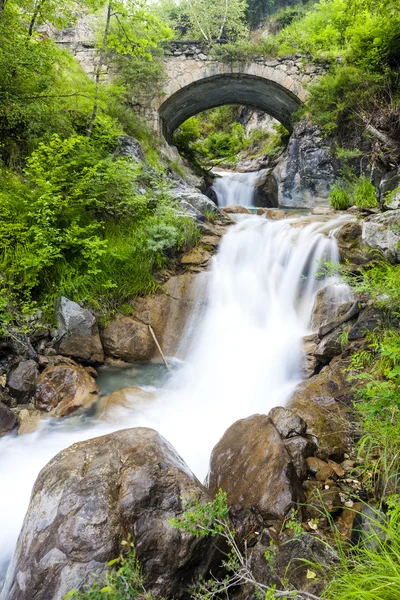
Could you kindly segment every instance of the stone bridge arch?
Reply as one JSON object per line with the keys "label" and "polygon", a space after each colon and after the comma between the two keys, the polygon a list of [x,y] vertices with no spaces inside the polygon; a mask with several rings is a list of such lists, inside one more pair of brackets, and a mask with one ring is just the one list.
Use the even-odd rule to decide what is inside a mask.
{"label": "stone bridge arch", "polygon": [[259,58],[248,62],[226,62],[213,58],[209,53],[207,47],[196,42],[182,43],[175,42],[166,51],[165,61],[166,82],[163,95],[152,100],[150,109],[153,113],[153,119],[168,142],[172,141],[173,133],[178,126],[191,116],[208,109],[225,104],[237,104],[246,105],[263,110],[279,121],[291,132],[292,126],[292,115],[306,99],[308,94],[305,85],[311,82],[323,72],[323,67],[307,64],[301,55],[272,59]]}

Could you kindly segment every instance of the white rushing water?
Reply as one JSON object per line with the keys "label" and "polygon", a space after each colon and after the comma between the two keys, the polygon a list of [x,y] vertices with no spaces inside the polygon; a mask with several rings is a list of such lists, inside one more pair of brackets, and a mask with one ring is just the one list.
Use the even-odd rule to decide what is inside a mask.
{"label": "white rushing water", "polygon": [[218,198],[218,206],[222,208],[232,205],[238,205],[246,207],[254,207],[255,184],[260,175],[260,172],[238,173],[234,173],[227,171],[219,171],[215,170],[216,178],[212,186],[216,193]]}
{"label": "white rushing water", "polygon": [[[173,444],[199,478],[204,479],[212,449],[227,428],[236,420],[258,412],[267,413],[272,407],[283,404],[301,378],[301,337],[309,332],[309,322],[316,291],[329,282],[315,278],[321,258],[334,262],[338,259],[336,241],[326,233],[336,224],[308,223],[304,218],[271,221],[255,216],[249,216],[229,230],[222,240],[218,254],[214,258],[211,272],[207,279],[207,308],[192,329],[196,335],[184,364],[169,380],[163,390],[159,389],[155,400],[139,410],[121,409],[111,423],[88,417],[77,417],[48,423],[38,432],[20,437],[8,436],[0,441],[0,479],[2,486],[0,497],[0,567],[10,559],[28,504],[31,488],[40,469],[60,450],[77,441],[127,427],[146,426],[155,428]],[[339,285],[337,294],[348,294],[346,287]]]}

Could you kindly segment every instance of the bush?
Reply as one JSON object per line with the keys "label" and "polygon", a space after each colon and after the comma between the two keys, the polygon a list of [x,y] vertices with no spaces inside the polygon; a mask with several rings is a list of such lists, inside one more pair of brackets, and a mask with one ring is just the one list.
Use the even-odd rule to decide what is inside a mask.
{"label": "bush", "polygon": [[331,189],[329,196],[331,206],[337,210],[347,210],[351,206],[350,195],[348,191],[342,186],[338,184],[334,184]]}

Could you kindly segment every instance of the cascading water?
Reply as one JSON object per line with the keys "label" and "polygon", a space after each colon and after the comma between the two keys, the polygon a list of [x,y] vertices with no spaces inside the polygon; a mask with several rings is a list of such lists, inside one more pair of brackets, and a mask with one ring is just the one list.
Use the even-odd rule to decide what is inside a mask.
{"label": "cascading water", "polygon": [[[211,450],[227,428],[236,420],[258,412],[267,413],[273,406],[283,405],[301,378],[302,337],[309,332],[309,322],[316,292],[330,281],[315,278],[321,260],[334,261],[338,259],[336,241],[326,233],[338,223],[309,222],[303,218],[271,221],[255,216],[250,216],[229,230],[222,241],[207,282],[208,306],[192,330],[197,334],[185,363],[172,375],[164,388],[156,390],[156,399],[138,408],[134,397],[130,408],[120,408],[109,422],[86,415],[45,423],[40,431],[20,437],[8,436],[0,441],[0,479],[3,483],[0,498],[0,566],[9,560],[28,504],[31,488],[40,469],[60,450],[75,442],[126,427],[146,426],[155,428],[172,443],[198,477],[205,478]],[[349,294],[347,287],[340,285],[337,294]]]}
{"label": "cascading water", "polygon": [[217,194],[218,202],[218,206],[222,208],[232,205],[237,205],[246,207],[250,207],[254,206],[255,184],[260,175],[260,172],[238,173],[234,173],[227,171],[214,171],[217,176],[212,187]]}

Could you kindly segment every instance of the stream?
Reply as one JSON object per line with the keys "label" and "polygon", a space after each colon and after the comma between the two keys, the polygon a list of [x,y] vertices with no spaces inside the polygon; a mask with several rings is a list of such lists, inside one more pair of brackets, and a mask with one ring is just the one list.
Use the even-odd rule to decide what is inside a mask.
{"label": "stream", "polygon": [[[207,298],[206,309],[191,321],[190,330],[182,336],[190,339],[184,360],[171,359],[172,373],[159,364],[136,365],[124,370],[101,369],[98,381],[103,395],[133,384],[150,393],[145,401],[133,393],[126,406],[118,406],[104,419],[99,411],[89,411],[60,420],[43,421],[40,430],[25,436],[10,435],[0,440],[0,478],[2,485],[0,500],[0,576],[11,557],[28,504],[32,486],[41,468],[58,452],[73,443],[124,428],[142,426],[154,428],[169,440],[200,480],[205,480],[212,449],[229,426],[238,419],[257,413],[268,413],[271,408],[284,404],[301,379],[302,337],[310,333],[309,324],[316,292],[335,278],[321,279],[316,277],[322,260],[338,261],[338,251],[333,232],[342,221],[342,216],[329,221],[323,218],[296,217],[273,221],[253,215],[241,216],[240,221],[229,229],[223,238],[209,274],[202,280]],[[219,180],[226,188],[216,190],[221,204],[237,203],[238,194],[250,207],[252,202],[250,178],[223,178]],[[346,286],[337,282],[337,295],[346,298],[351,294]]]}

